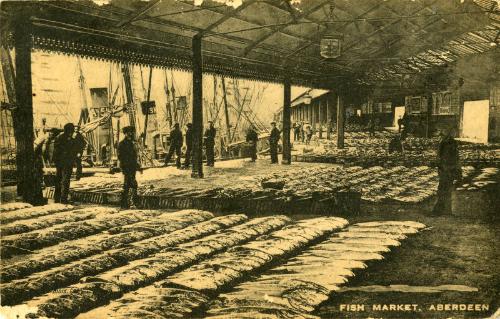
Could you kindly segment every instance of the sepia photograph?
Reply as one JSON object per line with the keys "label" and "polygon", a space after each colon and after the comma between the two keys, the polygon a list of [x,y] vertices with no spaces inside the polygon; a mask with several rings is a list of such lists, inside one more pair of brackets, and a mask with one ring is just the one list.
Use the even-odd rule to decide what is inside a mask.
{"label": "sepia photograph", "polygon": [[0,0],[0,319],[74,318],[79,319],[463,319],[500,319],[500,0]]}

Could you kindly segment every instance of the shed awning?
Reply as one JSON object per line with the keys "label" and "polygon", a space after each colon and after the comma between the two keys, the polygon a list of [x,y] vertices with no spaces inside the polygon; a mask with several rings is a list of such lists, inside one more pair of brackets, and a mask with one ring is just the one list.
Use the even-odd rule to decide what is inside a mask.
{"label": "shed awning", "polygon": [[[360,83],[371,83],[399,79],[409,73],[419,72],[454,61],[462,56],[498,48],[500,24],[500,16],[497,0],[414,0],[385,1],[381,0],[305,0],[299,1],[277,0],[243,0],[241,5],[235,8],[214,0],[197,1],[177,0],[112,0],[102,5],[89,1],[6,1],[1,4],[1,17],[10,20],[18,10],[28,14],[33,23],[34,44],[35,48],[79,55],[93,58],[123,61],[189,70],[191,66],[191,41],[194,34],[204,34],[203,43],[204,71],[236,77],[275,82],[280,82],[286,74],[290,76],[292,83],[328,89],[335,83],[355,79]],[[327,31],[325,23],[330,17],[330,8],[333,8],[333,25],[336,32],[344,34],[342,56],[331,60],[320,57],[320,39]]]}

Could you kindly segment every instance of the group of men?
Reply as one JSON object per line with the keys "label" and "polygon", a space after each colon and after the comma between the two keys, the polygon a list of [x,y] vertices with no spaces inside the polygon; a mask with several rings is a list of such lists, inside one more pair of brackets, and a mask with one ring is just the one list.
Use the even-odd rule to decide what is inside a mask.
{"label": "group of men", "polygon": [[[170,141],[169,150],[165,158],[165,165],[167,167],[175,152],[176,158],[176,167],[180,169],[183,168],[187,169],[190,166],[192,154],[192,124],[190,123],[186,124],[185,140],[186,148],[184,165],[181,165],[181,158],[183,142],[184,142],[183,134],[178,123],[175,123],[173,128],[170,133]],[[212,121],[209,121],[209,125],[204,134],[204,143],[206,151],[207,166],[214,166],[215,160],[214,152],[216,131]]]}
{"label": "group of men", "polygon": [[306,144],[306,145],[310,144],[311,139],[313,135],[313,131],[311,125],[307,122],[297,122],[292,125],[294,136],[294,141],[301,141],[301,142]]}
{"label": "group of men", "polygon": [[[271,163],[274,164],[278,163],[278,143],[280,139],[281,132],[276,126],[276,122],[272,121],[270,126],[272,126],[269,138],[269,148],[271,159]],[[249,143],[250,149],[250,153],[251,161],[255,162],[257,158],[257,150],[258,134],[254,126],[252,125],[247,132],[246,138],[246,142]]]}
{"label": "group of men", "polygon": [[[50,138],[54,139],[52,160],[56,168],[54,199],[56,203],[68,203],[70,180],[74,166],[77,165],[77,179],[81,174],[81,157],[87,143],[80,132],[75,132],[75,126],[71,123],[67,123],[64,127],[63,132],[59,135],[54,131],[49,131]],[[436,214],[451,213],[451,196],[454,180],[461,180],[461,174],[458,151],[458,143],[453,139],[454,132],[451,128],[444,135],[438,150],[437,163],[439,175],[438,198],[433,211]],[[134,136],[135,130],[132,126],[123,127],[124,139],[118,143],[118,158],[120,167],[124,177],[123,190],[121,200],[121,208],[129,208],[129,192],[132,191],[132,202],[136,202],[138,186],[135,173],[142,170],[139,160],[137,147]],[[170,148],[165,160],[166,166],[175,152],[177,157],[176,162],[177,168],[181,167],[180,159],[183,135],[177,122],[170,134]],[[209,125],[204,134],[204,143],[206,147],[207,165],[214,166],[214,151],[216,130],[210,121]],[[278,163],[278,142],[281,134],[275,122],[271,122],[272,128],[269,139],[271,163]],[[254,162],[257,158],[257,147],[258,135],[253,125],[247,132],[246,140],[251,144],[251,161]],[[187,124],[186,135],[186,155],[184,166],[189,168],[192,150],[192,124]],[[38,143],[35,147],[35,153],[40,152],[40,157],[43,143]],[[401,138],[391,146],[400,151]]]}
{"label": "group of men", "polygon": [[[78,129],[75,133],[75,126],[71,123],[67,123],[64,127],[62,133],[54,137],[48,137],[50,138],[54,138],[52,158],[56,168],[55,185],[54,199],[56,203],[67,203],[69,194],[70,180],[74,166],[77,165],[76,178],[80,179],[82,172],[82,158],[83,152],[86,146],[86,142],[83,136]],[[52,135],[56,133],[53,131],[48,134]],[[34,148],[36,152],[38,146]]]}

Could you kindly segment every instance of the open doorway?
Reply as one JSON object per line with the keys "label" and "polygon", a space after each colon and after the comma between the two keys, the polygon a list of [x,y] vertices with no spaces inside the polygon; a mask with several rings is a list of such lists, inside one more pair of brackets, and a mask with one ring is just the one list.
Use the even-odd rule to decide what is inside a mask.
{"label": "open doorway", "polygon": [[488,132],[489,110],[489,100],[481,100],[477,101],[468,101],[464,102],[463,119],[463,124],[462,135],[461,137],[475,142],[482,143],[487,143],[488,139]]}
{"label": "open doorway", "polygon": [[394,114],[393,127],[398,127],[398,120],[403,117],[403,116],[405,112],[405,106],[396,106],[394,110]]}

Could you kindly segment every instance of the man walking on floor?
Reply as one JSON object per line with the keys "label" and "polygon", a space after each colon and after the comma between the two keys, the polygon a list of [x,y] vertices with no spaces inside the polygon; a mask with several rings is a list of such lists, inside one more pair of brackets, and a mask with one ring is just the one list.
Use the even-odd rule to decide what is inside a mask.
{"label": "man walking on floor", "polygon": [[78,180],[81,178],[83,170],[82,169],[82,159],[83,153],[87,144],[84,137],[83,136],[80,131],[80,127],[78,126],[77,126],[75,135],[74,139],[75,141],[76,163],[76,180]]}
{"label": "man walking on floor", "polygon": [[70,123],[65,124],[63,133],[56,137],[54,144],[54,151],[53,158],[56,168],[55,188],[54,199],[56,203],[68,203],[68,198],[70,186],[70,180],[73,168],[76,158],[75,145],[75,141],[73,137],[74,129],[74,125]]}
{"label": "man walking on floor", "polygon": [[168,166],[168,164],[171,158],[175,151],[176,157],[176,166],[177,168],[181,168],[181,149],[183,144],[183,140],[182,131],[181,131],[178,123],[174,123],[174,128],[170,133],[170,142],[169,151],[165,159],[165,163],[164,166]]}
{"label": "man walking on floor", "polygon": [[270,148],[271,162],[273,164],[278,163],[278,142],[280,138],[280,132],[276,127],[276,122],[272,122],[271,125],[272,125],[272,129],[270,134],[269,141]]}
{"label": "man walking on floor", "polygon": [[205,146],[206,148],[207,166],[214,166],[215,159],[214,158],[214,148],[215,144],[216,130],[213,125],[213,121],[209,121],[209,126],[206,130],[204,134]]}
{"label": "man walking on floor", "polygon": [[134,142],[134,135],[135,129],[131,126],[127,126],[122,130],[126,137],[118,144],[118,158],[120,167],[124,176],[123,192],[121,198],[121,208],[126,209],[130,208],[129,199],[129,190],[132,189],[132,200],[135,205],[137,199],[137,192],[138,184],[136,180],[136,174],[137,170],[142,171],[141,167],[138,161],[136,146]]}
{"label": "man walking on floor", "polygon": [[248,131],[246,137],[246,141],[250,144],[251,162],[255,162],[257,158],[257,147],[258,135],[253,125],[251,125]]}
{"label": "man walking on floor", "polygon": [[185,161],[183,167],[185,168],[189,168],[192,154],[192,125],[193,124],[189,123],[185,126],[187,126],[187,129],[185,133],[185,140],[186,146]]}
{"label": "man walking on floor", "polygon": [[436,215],[447,214],[452,214],[452,201],[453,181],[462,179],[461,168],[459,160],[458,144],[453,137],[454,133],[454,129],[448,129],[439,145],[438,152],[438,165],[439,183],[437,193],[437,200],[432,213]]}

